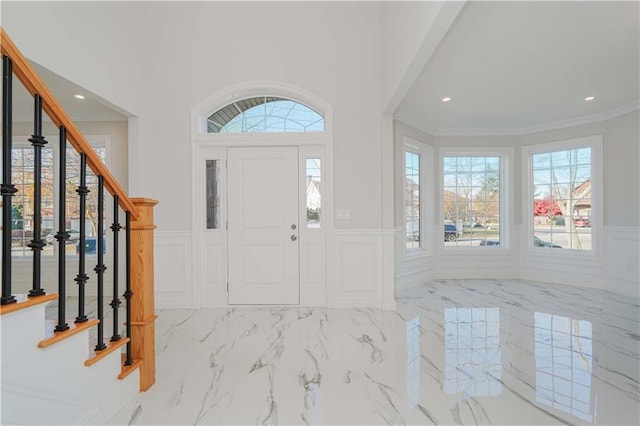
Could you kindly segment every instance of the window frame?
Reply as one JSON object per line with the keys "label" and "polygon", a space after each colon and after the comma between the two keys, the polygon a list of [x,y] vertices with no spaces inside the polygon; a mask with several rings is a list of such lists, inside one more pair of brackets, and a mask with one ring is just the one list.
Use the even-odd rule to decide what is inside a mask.
{"label": "window frame", "polygon": [[510,233],[512,225],[513,210],[512,177],[511,169],[513,162],[513,149],[509,147],[444,147],[439,150],[439,175],[438,187],[439,192],[438,229],[442,228],[444,233],[444,207],[445,203],[444,190],[444,158],[453,156],[464,157],[499,157],[500,198],[499,203],[500,215],[499,238],[500,246],[445,246],[444,235],[437,246],[446,251],[455,251],[492,252],[510,250]]}
{"label": "window frame", "polygon": [[[315,152],[302,152],[299,148],[299,160],[300,170],[302,175],[300,179],[300,191],[304,198],[303,197],[304,202],[300,203],[302,208],[304,203],[304,212],[300,216],[300,223],[305,225],[300,227],[308,231],[315,232],[322,231],[324,226],[325,218],[327,212],[323,210],[323,197],[325,190],[325,186],[323,181],[324,167],[324,158],[321,150],[307,150],[310,151],[317,151]],[[318,160],[320,165],[318,168],[320,178],[318,186],[318,191],[320,195],[320,204],[318,220],[318,227],[309,226],[308,211],[307,174],[307,162],[310,160]]]}
{"label": "window frame", "polygon": [[[522,215],[524,223],[523,228],[523,249],[530,254],[540,255],[550,257],[557,257],[558,252],[562,252],[562,256],[579,258],[588,257],[593,258],[601,256],[603,249],[603,209],[604,205],[603,190],[603,138],[601,134],[582,137],[522,146],[522,158],[523,172],[522,181],[524,186],[522,203],[523,209]],[[533,181],[533,154],[539,154],[591,147],[591,250],[564,249],[560,250],[550,250],[546,247],[534,247],[533,240],[535,233],[533,208],[529,207],[533,205],[534,198]]]}
{"label": "window frame", "polygon": [[[326,120],[325,115],[306,103],[286,97],[278,96],[264,96],[252,96],[234,100],[204,117],[206,124],[206,133],[209,134],[275,134],[290,133],[296,134],[299,133],[305,134],[324,133],[326,130]],[[303,130],[286,130],[286,124],[289,119],[288,117],[280,117],[285,123],[284,130],[271,131],[267,129],[266,121],[264,131],[255,131],[250,128],[246,129],[244,124],[246,113],[264,107],[265,109],[265,120],[271,115],[266,112],[269,104],[276,102],[289,102],[295,105],[305,108],[319,117],[314,123],[320,122],[322,130],[306,130],[306,126]],[[227,116],[229,114],[223,112],[231,108],[236,114],[223,124],[218,123],[212,120],[212,117],[219,113],[223,113]],[[243,122],[241,131],[225,130],[229,124],[236,122],[238,120]],[[238,106],[238,103],[251,103],[257,99],[264,99],[264,101],[244,109]],[[209,124],[210,122],[219,127],[218,131],[211,131]],[[313,123],[308,126],[313,128]],[[290,121],[295,122],[295,120]]]}
{"label": "window frame", "polygon": [[[223,193],[221,186],[221,182],[223,179],[223,174],[226,174],[226,159],[218,158],[205,158],[203,168],[205,177],[204,180],[205,198],[204,219],[205,222],[203,230],[204,232],[211,231],[217,231],[226,226],[226,219],[223,223],[222,204]],[[213,221],[213,226],[209,227],[209,208],[208,204],[209,200],[209,184],[210,184],[208,172],[209,172],[208,165],[209,162],[214,162],[216,165],[216,169],[211,184],[216,188],[211,190],[218,197],[213,202],[216,209],[212,209]]]}
{"label": "window frame", "polygon": [[[46,133],[43,137],[48,142],[45,146],[46,149],[51,149],[52,153],[53,183],[54,192],[53,197],[53,230],[57,232],[60,212],[58,188],[59,189],[60,148],[59,135]],[[111,136],[107,135],[85,135],[86,140],[92,148],[104,148],[105,152],[104,157],[104,164],[109,170],[111,167],[111,161],[112,149]],[[106,243],[107,247],[104,252],[109,254],[108,247],[112,246],[112,233],[108,231],[110,225],[108,221],[112,219],[113,203],[113,198],[109,192],[105,190],[104,199],[105,227]],[[12,137],[12,149],[33,149],[32,144],[28,140],[28,135],[23,136],[16,135]],[[58,244],[53,244],[53,256],[43,256],[44,261],[54,260],[58,258]],[[30,261],[32,257],[28,256],[21,256],[13,257],[14,261]],[[73,149],[77,153],[67,140],[67,150]],[[71,258],[75,255],[65,254],[66,258]],[[88,258],[92,258],[95,254],[87,254]],[[2,171],[2,166],[0,163],[0,171]],[[89,165],[86,170],[90,170]]]}
{"label": "window frame", "polygon": [[[424,182],[423,163],[423,159],[419,151],[410,146],[406,146],[404,151],[403,186],[403,208],[404,214],[403,216],[405,228],[405,250],[409,253],[423,248],[424,244],[423,235],[424,231],[423,216],[423,210],[424,197],[422,193],[422,187]],[[406,210],[409,203],[411,201],[408,196],[409,189],[407,183],[407,156],[410,154],[417,157],[418,169],[417,167],[418,187],[418,215],[417,219],[418,229],[418,243],[417,247],[407,247],[408,237],[407,229],[409,216]]]}
{"label": "window frame", "polygon": [[[402,227],[403,231],[402,236],[402,250],[406,259],[415,258],[429,254],[432,250],[433,244],[432,233],[432,227],[428,226],[432,221],[433,216],[432,209],[425,208],[425,201],[430,199],[433,200],[432,182],[428,182],[428,177],[433,175],[433,173],[429,175],[427,169],[430,168],[429,173],[433,171],[433,149],[416,141],[406,138],[402,147],[401,173],[402,177]],[[408,151],[419,156],[420,202],[420,215],[419,222],[420,234],[419,247],[413,248],[407,248],[406,243],[406,236],[407,222],[406,214],[404,214],[407,201],[406,172],[406,154]]]}

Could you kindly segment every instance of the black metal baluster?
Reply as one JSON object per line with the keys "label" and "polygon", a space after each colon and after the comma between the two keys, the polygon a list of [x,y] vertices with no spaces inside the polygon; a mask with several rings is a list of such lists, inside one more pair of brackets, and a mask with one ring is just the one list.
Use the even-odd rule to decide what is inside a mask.
{"label": "black metal baluster", "polygon": [[66,231],[66,145],[67,135],[65,126],[60,126],[60,146],[59,169],[59,179],[60,183],[59,194],[59,228],[55,238],[58,242],[58,322],[54,330],[57,332],[68,330],[70,326],[65,322],[66,306],[66,286],[65,282],[66,278],[66,243],[70,236]]}
{"label": "black metal baluster", "polygon": [[98,339],[95,348],[96,352],[107,348],[104,342],[104,305],[103,301],[104,295],[103,281],[105,272],[107,268],[104,264],[104,257],[103,253],[104,247],[104,187],[103,176],[98,176],[98,207],[97,209],[98,223],[96,247],[97,251],[97,264],[94,270],[97,275],[97,307],[99,323],[97,327]]}
{"label": "black metal baluster", "polygon": [[86,154],[80,153],[80,180],[79,185],[75,192],[79,194],[79,218],[80,216],[78,249],[79,261],[79,270],[78,274],[74,280],[78,285],[78,315],[75,320],[75,323],[82,323],[87,321],[88,319],[85,313],[85,291],[86,283],[89,278],[86,274],[85,267],[86,239],[86,199],[87,195],[90,191],[86,185]]}
{"label": "black metal baluster", "polygon": [[[130,240],[131,236],[130,231],[131,227],[130,212],[126,210],[125,215],[126,216],[125,223],[126,230],[125,234],[126,238],[126,289],[124,295],[123,295],[126,301],[126,336],[131,339],[131,299],[133,294],[131,290],[131,264],[130,266],[131,253],[130,246],[131,248]],[[133,364],[131,349],[131,341],[126,343],[126,359],[124,365],[128,366]]]}
{"label": "black metal baluster", "polygon": [[119,221],[119,204],[118,206],[119,197],[114,194],[113,199],[114,204],[113,211],[113,223],[110,229],[113,231],[113,299],[110,305],[113,311],[113,334],[110,341],[114,342],[120,340],[121,337],[118,333],[118,310],[121,303],[118,296],[118,274],[119,270],[118,266],[119,260],[119,255],[118,238],[119,232],[122,228],[118,221]]}
{"label": "black metal baluster", "polygon": [[18,191],[11,182],[12,166],[11,168],[12,146],[12,64],[11,59],[3,55],[3,98],[2,102],[3,114],[3,139],[2,143],[3,151],[3,179],[0,188],[0,192],[2,196],[3,207],[2,222],[2,258],[1,262],[2,268],[2,287],[1,304],[4,305],[15,303],[16,299],[11,293],[11,282],[12,278],[11,267],[12,207],[12,196]]}
{"label": "black metal baluster", "polygon": [[42,134],[42,100],[39,94],[34,94],[34,133],[29,140],[34,148],[34,201],[33,208],[34,212],[33,221],[33,238],[27,246],[31,248],[33,252],[33,284],[28,296],[33,297],[44,295],[45,291],[41,287],[41,253],[46,244],[42,238],[41,231],[42,175],[42,149],[47,143]]}

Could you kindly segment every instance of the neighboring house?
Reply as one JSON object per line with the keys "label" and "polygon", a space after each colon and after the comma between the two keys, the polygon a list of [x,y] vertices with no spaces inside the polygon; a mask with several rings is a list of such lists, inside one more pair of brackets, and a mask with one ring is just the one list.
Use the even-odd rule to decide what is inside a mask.
{"label": "neighboring house", "polygon": [[582,195],[579,202],[574,205],[574,212],[575,216],[586,217],[591,217],[591,182],[592,181],[588,180],[579,185],[575,188],[575,192]]}
{"label": "neighboring house", "polygon": [[317,210],[321,208],[321,203],[320,182],[312,178],[312,176],[307,176],[307,185],[306,189],[307,199],[307,208],[311,210]]}

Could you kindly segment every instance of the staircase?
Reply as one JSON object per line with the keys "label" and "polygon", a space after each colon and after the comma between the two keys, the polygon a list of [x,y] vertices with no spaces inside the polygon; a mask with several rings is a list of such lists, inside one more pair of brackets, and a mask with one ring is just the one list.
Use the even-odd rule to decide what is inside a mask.
{"label": "staircase", "polygon": [[[2,104],[2,183],[0,187],[2,215],[2,293],[0,309],[1,399],[0,404],[1,424],[93,424],[122,423],[119,412],[155,383],[155,319],[153,263],[153,209],[157,201],[145,198],[130,198],[113,176],[4,30],[0,26],[0,47],[3,67]],[[69,240],[65,207],[56,212],[58,288],[57,294],[46,294],[41,284],[41,253],[46,244],[42,236],[41,199],[42,191],[41,150],[47,143],[41,133],[43,111],[60,130],[57,189],[58,205],[65,206],[70,192],[66,175],[67,141],[80,156],[81,172],[76,192],[79,200],[80,233],[78,275],[70,283],[67,277],[66,245]],[[12,80],[15,76],[34,97],[34,134],[28,139],[33,145],[33,180],[28,189],[32,193],[33,221],[33,238],[28,245],[33,253],[33,288],[26,294],[12,294],[12,198],[19,189],[12,182]],[[109,301],[105,295],[103,238],[97,238],[95,279],[85,274],[85,229],[87,184],[86,177],[88,168],[97,178],[97,199],[98,235],[105,235],[104,189],[113,197],[112,247],[107,254],[113,257],[113,283],[107,283]],[[95,318],[87,314],[86,288],[95,285],[96,300]],[[79,295],[72,305],[78,309],[76,318],[68,318],[68,292]],[[119,253],[119,235],[125,232],[125,254]],[[124,227],[119,224],[120,211],[125,213]],[[105,338],[106,327],[111,334]],[[121,294],[125,302],[122,307]]]}
{"label": "staircase", "polygon": [[[118,347],[108,353],[96,355],[90,344],[90,332],[97,321],[90,321],[91,325],[72,329],[75,333],[56,342],[51,342],[56,336],[46,337],[52,332],[47,329],[45,319],[45,305],[55,299],[56,295],[41,297],[37,303],[7,312],[3,309],[0,317],[2,377],[2,424],[56,424],[67,425],[108,423],[122,407],[135,398],[139,391],[139,362],[124,370],[122,366],[122,354]],[[101,356],[99,362],[93,362],[97,356]],[[27,296],[18,296],[20,300]]]}

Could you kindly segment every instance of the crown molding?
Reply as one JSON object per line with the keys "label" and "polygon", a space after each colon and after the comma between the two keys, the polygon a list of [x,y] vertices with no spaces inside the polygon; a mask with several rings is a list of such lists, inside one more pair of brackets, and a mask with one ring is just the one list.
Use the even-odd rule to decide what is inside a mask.
{"label": "crown molding", "polygon": [[518,129],[502,128],[493,129],[489,128],[448,129],[440,129],[433,133],[433,136],[441,137],[450,136],[463,136],[467,137],[474,136],[515,136],[521,134]]}
{"label": "crown molding", "polygon": [[399,121],[414,128],[429,134],[433,137],[435,130],[426,126],[424,123],[419,123],[411,118],[402,113],[396,113],[392,115],[395,120]]}
{"label": "crown molding", "polygon": [[601,113],[564,120],[544,124],[535,126],[526,127],[519,129],[518,135],[524,135],[546,131],[554,130],[563,128],[596,123],[609,120],[634,111],[639,109],[640,105],[639,99],[632,102]]}
{"label": "crown molding", "polygon": [[428,133],[434,136],[519,136],[577,126],[596,123],[609,120],[640,109],[640,99],[601,113],[578,117],[570,119],[551,122],[538,125],[518,128],[457,128],[430,129],[423,123],[419,123],[412,119],[401,113],[394,114],[394,118],[406,124]]}

